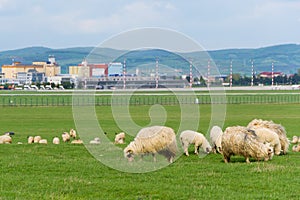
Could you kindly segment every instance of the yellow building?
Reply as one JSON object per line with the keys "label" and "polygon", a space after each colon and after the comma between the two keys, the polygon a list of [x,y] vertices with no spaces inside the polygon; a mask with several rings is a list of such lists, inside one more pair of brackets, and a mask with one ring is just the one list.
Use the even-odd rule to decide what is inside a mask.
{"label": "yellow building", "polygon": [[15,62],[11,65],[3,65],[2,68],[2,73],[4,73],[5,78],[12,79],[13,79],[17,78],[17,74],[20,72],[29,72],[27,71],[33,69],[40,73],[45,73],[45,76],[55,76],[61,73],[61,68],[56,63],[48,62],[33,62],[32,65],[24,65],[19,62]]}

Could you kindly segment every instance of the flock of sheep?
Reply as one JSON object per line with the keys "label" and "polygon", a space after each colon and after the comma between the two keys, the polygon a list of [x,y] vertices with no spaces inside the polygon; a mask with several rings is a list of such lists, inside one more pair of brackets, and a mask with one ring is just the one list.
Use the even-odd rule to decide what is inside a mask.
{"label": "flock of sheep", "polygon": [[[194,153],[199,155],[199,148],[201,147],[205,153],[219,153],[223,155],[224,162],[229,163],[232,155],[239,155],[244,157],[249,164],[251,158],[267,161],[272,159],[273,155],[287,154],[289,146],[289,142],[284,127],[271,121],[268,121],[260,119],[254,119],[246,127],[242,126],[237,126],[227,127],[224,132],[217,126],[213,126],[210,132],[210,143],[203,134],[195,131],[189,130],[182,131],[179,138],[181,144],[185,155],[189,156],[188,150],[190,145],[194,145]],[[156,154],[161,154],[171,163],[173,162],[178,150],[175,131],[171,128],[164,126],[152,126],[141,129],[133,140],[124,149],[124,156],[131,162],[137,154],[143,158],[144,155],[152,155],[155,162],[156,159]],[[61,137],[63,142],[67,142],[71,141],[72,144],[83,144],[83,140],[76,139],[77,135],[75,130],[71,128],[70,132],[64,132]],[[34,143],[47,144],[47,140],[42,138],[39,136],[28,136],[28,144]],[[125,144],[125,133],[122,132],[115,135],[114,144]],[[12,143],[12,139],[9,133],[0,136],[0,144],[5,143]],[[100,138],[95,138],[88,143],[92,144],[100,144]],[[54,137],[52,141],[53,144],[60,144],[60,137]],[[294,136],[291,143],[300,143],[300,137]],[[293,151],[300,151],[300,144],[293,146]]]}
{"label": "flock of sheep", "polygon": [[[210,142],[206,139],[204,135],[198,132],[187,130],[180,133],[180,141],[183,149],[186,156],[189,156],[188,149],[190,145],[194,145],[194,153],[198,155],[200,146],[205,153],[219,153],[223,155],[224,162],[227,163],[230,161],[230,157],[234,155],[239,155],[244,157],[249,164],[251,158],[267,161],[272,159],[274,155],[287,154],[289,146],[289,142],[284,127],[271,121],[269,121],[258,119],[254,119],[249,123],[247,127],[237,126],[227,127],[224,132],[217,126],[212,127],[210,131]],[[131,162],[136,154],[142,157],[148,154],[152,154],[155,161],[155,155],[160,154],[165,156],[169,162],[173,162],[175,156],[178,150],[177,147],[176,136],[174,130],[168,127],[160,126],[152,126],[140,130],[135,138],[124,150],[124,156]]]}

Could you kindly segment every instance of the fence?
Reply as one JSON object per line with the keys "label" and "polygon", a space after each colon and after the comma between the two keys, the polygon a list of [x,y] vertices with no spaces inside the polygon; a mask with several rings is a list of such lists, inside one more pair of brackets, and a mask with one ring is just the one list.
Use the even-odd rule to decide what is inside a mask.
{"label": "fence", "polygon": [[72,104],[77,105],[94,105],[99,106],[122,105],[152,105],[157,104],[166,105],[193,104],[197,103],[202,104],[219,104],[223,103],[232,104],[271,104],[269,103],[278,104],[300,104],[300,93],[282,94],[278,94],[259,94],[255,95],[251,94],[242,94],[234,95],[230,94],[225,97],[221,95],[212,95],[206,94],[194,96],[184,95],[177,95],[179,96],[171,95],[134,95],[130,96],[122,95],[117,96],[111,95],[100,95],[85,97],[85,96],[73,98],[73,95],[41,95],[33,96],[29,94],[27,95],[12,95],[0,96],[0,106],[72,106]]}

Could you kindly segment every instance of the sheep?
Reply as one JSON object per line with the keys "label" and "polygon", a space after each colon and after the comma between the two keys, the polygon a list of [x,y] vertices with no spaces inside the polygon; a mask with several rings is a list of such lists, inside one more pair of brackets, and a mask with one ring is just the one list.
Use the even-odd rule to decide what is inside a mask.
{"label": "sheep", "polygon": [[34,143],[40,143],[38,142],[42,139],[41,136],[34,136]]}
{"label": "sheep", "polygon": [[58,137],[54,137],[52,141],[53,144],[59,144],[60,143],[60,139]]}
{"label": "sheep", "polygon": [[69,131],[70,138],[71,137],[75,139],[77,135],[76,131],[74,129],[70,129],[70,133]]}
{"label": "sheep", "polygon": [[260,119],[254,119],[249,123],[247,127],[254,130],[258,128],[259,127],[264,127],[269,129],[273,131],[278,134],[281,145],[281,150],[284,155],[287,154],[289,146],[289,141],[286,135],[286,132],[284,127],[279,124],[274,123],[273,121],[269,121]]}
{"label": "sheep", "polygon": [[201,146],[205,153],[210,153],[212,148],[211,147],[209,143],[203,134],[195,131],[190,130],[186,130],[186,131],[181,132],[180,137],[181,142],[186,156],[189,156],[188,149],[188,148],[190,144],[194,144],[194,149],[195,147],[194,153],[197,154],[198,154],[199,147]]}
{"label": "sheep", "polygon": [[124,150],[124,155],[129,161],[133,160],[135,155],[141,155],[141,159],[145,154],[152,154],[154,161],[156,161],[156,157],[154,156],[158,153],[166,157],[169,162],[172,163],[177,151],[177,145],[175,131],[171,128],[163,126],[150,126],[152,127],[147,127],[140,130],[135,138]]}
{"label": "sheep", "polygon": [[212,151],[213,153],[217,153],[217,152],[221,153],[222,149],[221,151],[221,140],[223,132],[221,128],[218,126],[213,126],[210,132],[210,139],[212,147]]}
{"label": "sheep", "polygon": [[298,143],[300,143],[300,137],[298,137]]}
{"label": "sheep", "polygon": [[299,152],[300,150],[300,145],[295,145],[292,147],[292,151],[295,152]]}
{"label": "sheep", "polygon": [[92,144],[100,144],[100,138],[97,137],[95,138],[88,143]]}
{"label": "sheep", "polygon": [[280,155],[281,151],[281,144],[279,138],[279,136],[273,131],[269,129],[265,128],[257,128],[255,131],[255,133],[258,137],[258,141],[262,142],[266,142],[270,143],[270,144],[274,149],[274,154],[276,155]]}
{"label": "sheep", "polygon": [[34,143],[34,137],[32,136],[28,136],[27,140],[28,144],[30,144]]}
{"label": "sheep", "polygon": [[39,139],[39,144],[47,144],[47,139],[41,139],[40,141]]}
{"label": "sheep", "polygon": [[292,139],[291,143],[294,144],[298,143],[299,138],[297,137],[299,136],[293,136]]}
{"label": "sheep", "polygon": [[251,130],[250,130],[245,127],[243,128],[239,126],[240,127],[230,127],[226,128],[223,135],[222,136],[222,143],[221,141],[222,148],[222,152],[225,164],[229,162],[232,155],[240,155],[245,157],[247,163],[251,163],[250,162],[249,158],[252,157],[258,160],[264,159],[266,161],[271,160],[274,154],[273,152],[273,148],[271,147],[269,143],[264,144],[264,143],[258,141],[257,138],[256,134]]}
{"label": "sheep", "polygon": [[70,136],[68,132],[65,132],[62,134],[62,138],[63,142],[66,142],[70,141]]}
{"label": "sheep", "polygon": [[12,143],[12,138],[8,135],[1,135],[0,138],[0,144],[5,144]]}
{"label": "sheep", "polygon": [[115,142],[113,143],[118,144],[124,144],[125,140],[124,142],[125,138],[125,133],[123,132],[120,133],[115,136]]}
{"label": "sheep", "polygon": [[83,141],[79,139],[75,140],[74,140],[70,143],[73,144],[83,144]]}

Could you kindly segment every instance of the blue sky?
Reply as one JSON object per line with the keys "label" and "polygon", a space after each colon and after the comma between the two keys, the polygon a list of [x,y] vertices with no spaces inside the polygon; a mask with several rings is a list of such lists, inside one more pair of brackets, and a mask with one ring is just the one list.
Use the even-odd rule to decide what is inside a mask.
{"label": "blue sky", "polygon": [[144,27],[161,27],[176,30],[194,39],[206,49],[211,50],[230,48],[255,48],[278,44],[293,43],[300,43],[300,1],[294,0],[250,0],[246,1],[236,0],[194,0],[190,1],[176,0],[171,1],[163,0],[122,0],[105,1],[101,0],[53,0],[49,1],[43,0],[0,0],[0,51],[33,46],[43,46],[53,48],[60,48],[82,46],[96,46],[103,41],[112,36],[124,31]]}

